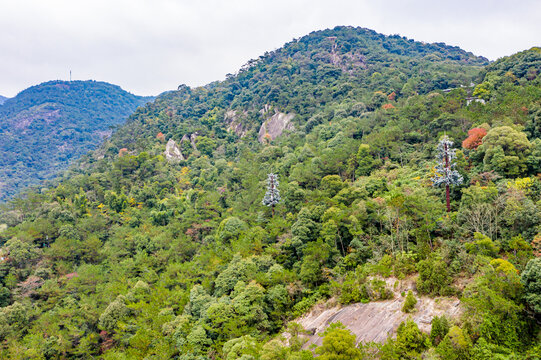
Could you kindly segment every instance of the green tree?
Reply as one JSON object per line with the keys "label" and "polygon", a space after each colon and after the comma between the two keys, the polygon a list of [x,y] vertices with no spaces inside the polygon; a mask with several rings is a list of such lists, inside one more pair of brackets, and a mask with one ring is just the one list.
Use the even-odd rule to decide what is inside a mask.
{"label": "green tree", "polygon": [[528,340],[527,331],[527,324],[524,317],[523,306],[516,302],[521,297],[520,281],[515,270],[505,271],[496,269],[492,266],[488,266],[484,270],[483,274],[477,277],[475,281],[466,287],[463,292],[462,302],[465,310],[463,315],[464,327],[473,338],[485,338],[489,343],[511,349],[518,349]]}
{"label": "green tree", "polygon": [[197,151],[198,150],[204,155],[211,156],[213,151],[217,148],[217,144],[215,140],[205,136],[198,136],[196,140]]}
{"label": "green tree", "polygon": [[444,316],[440,317],[436,316],[432,319],[431,326],[430,339],[433,345],[437,346],[443,339],[447,334],[450,328],[448,319]]}
{"label": "green tree", "polygon": [[465,360],[470,359],[469,352],[472,345],[469,337],[465,334],[461,328],[457,326],[452,326],[449,330],[443,341],[441,341],[437,347],[436,352],[442,359],[457,360]]}
{"label": "green tree", "polygon": [[342,323],[337,322],[331,324],[321,335],[323,338],[322,345],[317,348],[315,353],[319,355],[318,359],[325,360],[359,360],[363,359],[362,351],[356,347],[356,340],[355,335],[350,332]]}
{"label": "green tree", "polygon": [[210,345],[212,344],[212,340],[208,336],[203,326],[201,325],[196,325],[189,333],[186,338],[186,342],[188,346],[194,354],[200,355],[205,353]]}
{"label": "green tree", "polygon": [[246,335],[238,338],[232,339],[225,343],[223,347],[223,351],[225,358],[224,360],[254,360],[258,358],[259,350],[259,346],[257,341],[251,335]]}
{"label": "green tree", "polygon": [[1,285],[0,286],[0,308],[7,306],[10,304],[11,294],[10,290],[7,288]]}
{"label": "green tree", "polygon": [[541,314],[541,258],[539,257],[529,261],[521,276],[521,282],[524,287],[525,300],[531,310],[532,309],[536,314]]}
{"label": "green tree", "polygon": [[427,336],[421,332],[416,323],[411,318],[400,324],[397,330],[397,335],[395,345],[396,351],[400,359],[416,359],[423,351],[429,347],[429,341]]}
{"label": "green tree", "polygon": [[375,160],[370,152],[370,146],[366,144],[361,144],[359,147],[356,155],[357,167],[355,172],[357,176],[366,176],[370,174],[375,165]]}
{"label": "green tree", "polygon": [[116,212],[122,212],[127,206],[128,208],[128,200],[125,194],[118,194],[114,191],[108,191],[105,195],[105,202],[109,207],[111,209]]}
{"label": "green tree", "polygon": [[4,307],[0,308],[0,340],[5,340],[9,336],[15,334],[23,329],[28,326],[32,315],[30,307],[26,304],[16,301],[11,305]]}
{"label": "green tree", "polygon": [[483,161],[485,171],[489,171],[494,170],[505,176],[518,176],[524,173],[527,168],[527,158],[530,153],[531,144],[526,135],[526,134],[509,126],[493,127],[483,139],[483,143],[477,150],[484,154]]}
{"label": "green tree", "polygon": [[320,240],[316,242],[312,242],[307,245],[304,251],[304,255],[299,276],[303,283],[313,286],[319,285],[323,281],[322,266],[328,261],[331,251],[330,246]]}
{"label": "green tree", "polygon": [[239,281],[246,281],[249,279],[254,277],[257,270],[256,266],[251,258],[244,259],[238,254],[236,254],[223,271],[216,277],[214,295],[218,297],[231,292]]}
{"label": "green tree", "polygon": [[424,294],[439,295],[443,296],[450,295],[455,291],[451,288],[452,278],[448,264],[436,253],[431,253],[427,259],[420,261],[417,265],[417,269],[419,273],[417,280],[417,288],[420,293]]}
{"label": "green tree", "polygon": [[346,186],[347,186],[338,175],[328,175],[324,177],[323,177],[321,181],[321,189],[325,192],[327,196],[331,198],[333,197],[341,190]]}
{"label": "green tree", "polygon": [[474,235],[474,241],[471,243],[466,243],[465,246],[466,250],[471,253],[481,255],[492,257],[496,257],[500,249],[500,247],[488,237],[482,234],[475,232]]}
{"label": "green tree", "polygon": [[235,291],[231,294],[232,298],[231,303],[240,323],[248,327],[248,329],[257,329],[261,331],[266,331],[271,327],[265,310],[265,289],[259,284],[252,280],[249,284],[239,281],[235,287]]}
{"label": "green tree", "polygon": [[27,265],[37,258],[38,254],[36,247],[31,243],[23,241],[17,238],[11,238],[3,245],[7,250],[11,262],[14,266],[19,267],[23,267]]}
{"label": "green tree", "polygon": [[301,208],[306,196],[306,192],[302,189],[296,181],[291,181],[288,185],[285,191],[284,198],[284,203],[286,207],[289,212],[298,212]]}
{"label": "green tree", "polygon": [[223,220],[220,224],[218,228],[218,237],[221,241],[226,242],[230,242],[234,239],[238,238],[241,234],[247,227],[245,222],[236,217],[230,217]]}
{"label": "green tree", "polygon": [[408,292],[403,305],[402,310],[403,312],[408,313],[412,312],[414,310],[417,303],[417,300],[413,294],[411,290]]}
{"label": "green tree", "polygon": [[111,332],[115,330],[118,323],[120,321],[130,314],[130,309],[126,305],[126,298],[120,294],[113,302],[111,302],[100,316],[99,319],[99,327],[107,331]]}

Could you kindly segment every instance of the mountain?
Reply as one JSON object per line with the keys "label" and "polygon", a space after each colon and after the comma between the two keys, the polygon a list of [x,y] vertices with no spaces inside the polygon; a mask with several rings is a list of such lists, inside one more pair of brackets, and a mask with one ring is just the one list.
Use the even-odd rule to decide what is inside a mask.
{"label": "mountain", "polygon": [[5,97],[0,95],[0,105],[1,105],[7,100],[9,99]]}
{"label": "mountain", "polygon": [[[294,120],[298,126],[313,127],[327,118],[331,119],[333,115],[321,111],[332,108],[331,104],[345,102],[359,115],[366,111],[374,110],[387,101],[386,96],[403,97],[418,93],[423,94],[435,90],[469,85],[483,65],[488,65],[487,59],[441,43],[426,44],[398,36],[385,36],[365,28],[339,27],[332,30],[319,31],[288,43],[282,48],[248,62],[236,75],[229,75],[226,81],[213,83],[201,88],[191,89],[183,85],[179,86],[179,91],[166,94],[144,111],[145,116],[155,116],[157,120],[150,124],[137,124],[143,118],[138,113],[115,139],[122,140],[111,153],[115,154],[119,147],[148,146],[144,139],[153,139],[157,132],[163,132],[167,138],[172,137],[178,140],[187,132],[195,132],[200,126],[200,120],[214,110],[213,117],[226,118],[230,128],[235,127],[235,134],[246,134],[250,131],[258,132],[266,115],[261,114],[262,108],[297,114]],[[168,113],[159,115],[166,108]]]}
{"label": "mountain", "polygon": [[28,186],[53,177],[61,170],[66,169],[71,162],[95,147],[112,132],[111,127],[121,124],[136,108],[148,102],[152,98],[136,96],[125,91],[117,86],[102,82],[90,81],[50,81],[24,90],[15,97],[6,101],[0,109],[0,200],[4,200]]}
{"label": "mountain", "polygon": [[[225,80],[194,89],[184,85],[137,109],[99,148],[80,158],[59,183],[16,199],[0,207],[0,358],[207,359],[315,359],[308,343],[316,344],[314,352],[322,358],[444,359],[539,358],[541,245],[541,140],[539,136],[541,85],[535,50],[493,62],[444,44],[425,44],[397,36],[384,36],[363,28],[341,27],[311,33],[251,62]],[[523,75],[511,69],[528,69]]]}

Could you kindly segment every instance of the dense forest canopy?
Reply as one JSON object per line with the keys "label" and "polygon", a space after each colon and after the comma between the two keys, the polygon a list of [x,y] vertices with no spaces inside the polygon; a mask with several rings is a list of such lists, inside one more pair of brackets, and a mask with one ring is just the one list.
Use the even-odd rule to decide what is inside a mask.
{"label": "dense forest canopy", "polygon": [[60,170],[66,169],[71,162],[91,150],[96,148],[103,139],[111,133],[111,127],[121,124],[137,107],[143,105],[151,99],[130,94],[119,87],[104,82],[88,81],[51,81],[25,89],[15,97],[6,101],[0,108],[0,200],[5,200],[28,186],[55,177]]}
{"label": "dense forest canopy", "polygon": [[[2,208],[0,240],[0,357],[19,359],[94,358],[113,359],[313,359],[315,354],[322,359],[535,359],[541,356],[539,323],[541,314],[541,127],[541,52],[536,48],[490,63],[485,59],[444,44],[425,44],[397,36],[385,36],[363,28],[340,27],[311,33],[249,63],[224,81],[193,89],[184,85],[139,109],[99,149],[81,158],[58,185],[14,200]],[[423,333],[413,320],[404,321],[385,343],[357,343],[354,335],[338,322],[324,330],[322,344],[313,351],[303,347],[305,330],[293,321],[319,303],[351,304],[384,301],[396,295],[386,284],[413,280],[416,289],[403,294],[403,313],[416,312],[417,297],[460,299],[460,317],[433,317],[430,334]],[[446,211],[445,186],[434,186],[445,169],[457,171],[463,181],[449,182],[450,212]],[[446,164],[437,148],[444,135],[452,145],[452,164]]]}

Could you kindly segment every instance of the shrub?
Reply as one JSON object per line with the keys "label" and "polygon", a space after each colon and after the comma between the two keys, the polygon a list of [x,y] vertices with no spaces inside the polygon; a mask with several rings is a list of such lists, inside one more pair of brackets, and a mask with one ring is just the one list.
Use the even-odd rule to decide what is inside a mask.
{"label": "shrub", "polygon": [[402,310],[403,312],[408,313],[412,312],[414,310],[417,303],[417,300],[413,294],[411,290],[409,291],[408,292],[406,298],[403,305]]}
{"label": "shrub", "polygon": [[437,316],[432,319],[431,326],[430,339],[433,345],[438,345],[442,341],[449,331],[450,326],[448,320],[445,316],[437,317]]}
{"label": "shrub", "polygon": [[500,249],[499,246],[488,237],[480,233],[476,232],[474,234],[474,242],[465,244],[467,251],[473,254],[482,255],[492,257],[496,257]]}
{"label": "shrub", "polygon": [[462,329],[456,326],[452,326],[445,338],[440,343],[436,349],[436,353],[443,359],[454,360],[463,360],[470,359],[469,354],[469,350],[471,346],[471,342],[467,335],[463,333]]}
{"label": "shrub", "polygon": [[417,281],[417,289],[421,294],[440,295],[442,296],[451,295],[456,291],[451,286],[452,279],[448,265],[437,255],[432,254],[430,257],[425,260],[420,261],[417,266],[419,274]]}
{"label": "shrub", "polygon": [[363,359],[362,351],[356,347],[356,338],[342,323],[338,322],[330,325],[322,335],[323,337],[322,345],[316,349],[316,353],[319,355],[318,359],[325,360],[346,359],[350,360]]}

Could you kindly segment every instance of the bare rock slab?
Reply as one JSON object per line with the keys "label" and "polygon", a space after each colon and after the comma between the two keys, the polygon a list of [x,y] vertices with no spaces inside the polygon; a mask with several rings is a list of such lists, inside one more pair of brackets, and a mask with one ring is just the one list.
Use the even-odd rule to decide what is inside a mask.
{"label": "bare rock slab", "polygon": [[166,148],[164,153],[165,157],[168,162],[177,162],[185,159],[181,152],[179,148],[173,139],[169,139],[169,140],[166,145]]}
{"label": "bare rock slab", "polygon": [[336,306],[324,309],[324,305],[316,306],[312,311],[296,321],[306,329],[310,334],[304,348],[309,348],[311,344],[322,345],[322,339],[319,335],[331,324],[335,322],[341,322],[356,335],[357,343],[372,341],[382,343],[390,336],[394,336],[399,325],[409,317],[419,326],[420,330],[426,333],[430,332],[432,319],[436,316],[446,315],[450,318],[456,318],[460,313],[460,301],[456,298],[436,298],[420,297],[416,306],[416,311],[408,314],[401,311],[405,299],[401,297],[391,300],[379,301],[367,303],[358,303],[345,306]]}
{"label": "bare rock slab", "polygon": [[264,142],[266,138],[273,140],[282,134],[285,129],[291,131],[295,129],[294,125],[291,122],[295,115],[294,113],[284,114],[286,113],[277,112],[263,123],[259,131],[258,138],[259,142]]}

